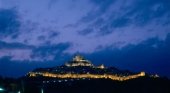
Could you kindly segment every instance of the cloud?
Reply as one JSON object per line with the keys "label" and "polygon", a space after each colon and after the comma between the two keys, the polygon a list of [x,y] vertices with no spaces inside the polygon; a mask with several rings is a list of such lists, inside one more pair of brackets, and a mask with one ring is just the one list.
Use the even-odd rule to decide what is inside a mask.
{"label": "cloud", "polygon": [[49,54],[44,56],[42,55],[44,54],[38,55],[35,56],[36,52],[34,53],[32,49],[0,49],[0,58],[9,57],[11,61],[17,61],[22,62],[22,61],[37,62],[43,62],[47,61],[54,60],[54,55]]}
{"label": "cloud", "polygon": [[95,5],[97,5],[89,12],[88,12],[86,16],[82,17],[82,19],[80,21],[87,23],[92,21],[96,19],[100,16],[102,16],[105,12],[106,14],[107,10],[111,7],[110,6],[114,4],[115,0],[104,0],[106,1],[98,0],[89,0]]}
{"label": "cloud", "polygon": [[[69,50],[73,52],[73,51],[90,52],[95,52],[98,47],[103,47],[99,49],[103,49],[106,47],[111,46],[114,48],[121,48],[127,46],[131,44],[135,44],[133,45],[139,44],[143,41],[148,40],[146,39],[157,37],[161,40],[165,39],[167,34],[170,33],[169,22],[170,20],[168,19],[170,12],[166,9],[169,9],[169,2],[167,1],[156,0],[156,3],[154,0],[146,1],[141,0],[137,1],[132,1],[123,0],[121,1],[114,1],[114,3],[112,3],[107,7],[106,11],[103,12],[97,11],[101,9],[99,8],[95,8],[91,11],[84,17],[82,17],[82,19],[79,24],[79,27],[83,26],[84,27],[80,28],[82,30],[77,30],[79,35],[83,36],[79,39],[81,40],[69,41],[75,43],[75,47]],[[95,1],[100,5],[100,0]],[[82,49],[77,49],[76,47],[82,47]],[[88,44],[92,45],[90,46],[92,47],[88,47]],[[84,20],[86,21],[81,21]]]}
{"label": "cloud", "polygon": [[12,8],[13,9],[0,9],[0,38],[8,36],[10,34],[11,35],[12,33],[12,37],[15,37],[16,36],[19,29],[20,25],[19,17],[17,12],[16,9]]}
{"label": "cloud", "polygon": [[11,60],[17,60],[22,61],[31,59],[30,58],[30,54],[31,56],[32,52],[30,49],[0,49],[0,58],[7,57],[11,57]]}
{"label": "cloud", "polygon": [[8,57],[12,60],[16,60],[21,61],[28,60],[32,59],[30,57],[32,54],[32,50],[33,46],[28,46],[23,44],[17,43],[8,43],[1,41],[0,42],[0,58]]}
{"label": "cloud", "polygon": [[79,34],[84,36],[89,34],[89,33],[93,32],[93,29],[91,28],[88,28],[84,29],[80,31],[78,31],[78,35]]}
{"label": "cloud", "polygon": [[1,41],[0,42],[0,49],[7,48],[13,49],[17,48],[22,49],[31,48],[35,48],[32,46],[30,46],[19,43],[9,43]]}
{"label": "cloud", "polygon": [[13,0],[14,4],[7,0],[2,2],[3,6],[7,8],[16,7],[19,15],[21,24],[19,28],[19,33],[16,38],[12,38],[12,34],[7,37],[2,38],[2,41],[10,43],[19,43],[40,48],[40,49],[48,43],[50,48],[50,46],[54,46],[62,43],[63,44],[68,43],[72,45],[67,48],[65,48],[64,53],[74,54],[78,52],[85,53],[91,53],[102,50],[108,47],[117,48],[121,49],[122,48],[132,44],[135,45],[139,44],[147,39],[157,37],[161,40],[165,40],[168,33],[170,33],[170,22],[169,18],[170,12],[168,11],[169,7],[169,2],[166,0],[148,0],[150,1],[144,0],[137,0],[139,1],[131,0],[130,1],[124,0],[105,0],[107,1],[99,0],[84,0],[80,1],[76,0],[69,1],[65,0],[56,0],[58,1],[50,0],[46,0],[40,1],[30,0],[29,2],[20,0]]}
{"label": "cloud", "polygon": [[45,46],[43,46],[33,49],[33,53],[34,53],[32,56],[32,57],[36,56],[34,57],[40,56],[42,58],[48,57],[49,55],[54,58],[51,60],[55,60],[55,59],[60,57],[60,55],[62,55],[65,50],[71,46],[71,44],[67,43],[60,43],[62,44],[53,45],[49,45],[49,44]]}
{"label": "cloud", "polygon": [[[156,2],[153,0],[145,1],[141,0],[137,1],[130,0],[132,1],[123,0],[121,1],[117,1],[113,3],[112,3],[110,7],[108,7],[106,12],[102,13],[102,15],[97,15],[92,19],[96,19],[91,21],[90,16],[87,15],[86,18],[90,17],[89,18],[90,21],[88,23],[91,25],[88,25],[86,29],[89,27],[94,28],[97,30],[95,31],[102,35],[106,32],[106,35],[109,34],[114,31],[114,29],[127,27],[127,26],[131,25],[135,25],[137,27],[141,27],[146,26],[152,22],[156,19],[162,18],[162,19],[169,15],[170,12],[166,9],[169,9],[169,4],[167,1],[163,1],[157,0]],[[103,25],[101,25],[96,28],[96,24],[97,25],[101,22],[102,22]],[[93,12],[92,10],[89,14],[94,14],[92,13],[98,14],[94,12],[95,10],[95,8]],[[99,22],[98,20],[101,20],[102,18],[102,21]],[[164,22],[168,21],[169,20],[164,20]],[[107,30],[103,30],[103,28],[105,29]],[[161,24],[163,24],[162,21]],[[97,0],[99,1],[101,0]],[[98,12],[97,10],[96,12]]]}
{"label": "cloud", "polygon": [[144,41],[137,45],[130,45],[121,49],[117,49],[110,47],[108,47],[103,50],[89,54],[84,54],[86,57],[94,62],[94,64],[103,64],[103,63],[108,66],[116,66],[117,68],[128,69],[134,71],[145,71],[149,73],[156,74],[158,74],[162,76],[170,76],[170,74],[166,71],[169,71],[170,61],[170,57],[169,59],[170,53],[167,51],[170,51],[170,35],[169,33],[167,37],[164,41],[157,38],[151,38],[145,41]]}
{"label": "cloud", "polygon": [[54,61],[55,59],[61,57],[58,55],[62,55],[65,50],[71,46],[71,44],[67,43],[63,43],[55,45],[50,45],[48,42],[47,45],[41,46],[39,47],[31,46],[19,43],[8,43],[1,41],[0,42],[0,59],[3,58],[7,57],[11,60],[9,61],[20,61],[20,62],[24,61],[35,62],[39,62]]}

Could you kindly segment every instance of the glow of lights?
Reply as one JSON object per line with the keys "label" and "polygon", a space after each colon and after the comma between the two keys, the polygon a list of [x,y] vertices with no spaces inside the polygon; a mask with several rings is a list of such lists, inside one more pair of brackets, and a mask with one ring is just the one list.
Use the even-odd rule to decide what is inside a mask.
{"label": "glow of lights", "polygon": [[43,89],[41,89],[41,93],[44,93]]}
{"label": "glow of lights", "polygon": [[58,82],[63,82],[60,80],[58,80]]}
{"label": "glow of lights", "polygon": [[0,91],[4,91],[4,89],[2,88],[0,88]]}
{"label": "glow of lights", "polygon": [[[112,74],[113,75],[109,74],[103,74],[105,75],[96,74],[72,74],[68,73],[64,74],[57,74],[46,72],[38,73],[38,74],[35,72],[36,73],[32,72],[31,72],[29,76],[32,77],[39,76],[40,75],[46,77],[61,78],[65,79],[69,78],[73,78],[79,80],[79,79],[88,78],[92,79],[101,78],[108,79],[109,77],[109,79],[122,81],[136,78],[145,76],[145,72],[140,72],[142,73],[132,75],[124,76],[123,75],[119,76]],[[46,82],[49,83],[49,81]],[[60,82],[59,80],[58,82]]]}

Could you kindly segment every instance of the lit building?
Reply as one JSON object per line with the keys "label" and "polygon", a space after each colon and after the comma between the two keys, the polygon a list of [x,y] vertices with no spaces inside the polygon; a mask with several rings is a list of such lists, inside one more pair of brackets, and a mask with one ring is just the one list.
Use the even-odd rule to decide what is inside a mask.
{"label": "lit building", "polygon": [[67,63],[65,63],[65,66],[93,66],[93,64],[88,60],[86,60],[82,57],[84,56],[76,55],[73,59],[73,60]]}
{"label": "lit building", "polygon": [[103,64],[99,66],[96,68],[104,69],[105,67]]}
{"label": "lit building", "polygon": [[145,76],[145,72],[141,72],[140,74],[141,76]]}

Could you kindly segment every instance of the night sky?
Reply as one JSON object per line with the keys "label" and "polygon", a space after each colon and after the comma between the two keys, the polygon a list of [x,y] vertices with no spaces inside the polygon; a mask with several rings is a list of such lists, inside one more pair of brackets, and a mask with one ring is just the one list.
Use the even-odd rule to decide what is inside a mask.
{"label": "night sky", "polygon": [[81,54],[91,61],[95,65],[104,64],[107,66],[113,66],[123,70],[127,69],[135,72],[142,71],[149,73],[170,77],[170,0],[0,0],[0,75],[10,77],[19,77],[32,70],[39,67],[54,67],[65,63],[65,61],[70,60],[76,53]]}

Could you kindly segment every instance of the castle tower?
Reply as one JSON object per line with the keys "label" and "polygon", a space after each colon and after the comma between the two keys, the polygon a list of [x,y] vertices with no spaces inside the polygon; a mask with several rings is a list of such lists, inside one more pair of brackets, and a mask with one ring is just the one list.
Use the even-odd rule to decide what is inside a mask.
{"label": "castle tower", "polygon": [[104,69],[105,67],[103,64],[99,66],[96,68]]}
{"label": "castle tower", "polygon": [[84,57],[80,55],[76,55],[73,59],[73,60],[65,64],[65,66],[70,66],[68,67],[72,66],[70,67],[77,66],[93,66],[93,64],[88,60],[84,59]]}
{"label": "castle tower", "polygon": [[78,62],[83,61],[84,57],[83,59],[83,56],[77,55],[73,58],[73,62],[74,61]]}
{"label": "castle tower", "polygon": [[141,76],[145,76],[145,72],[141,72],[140,75]]}

